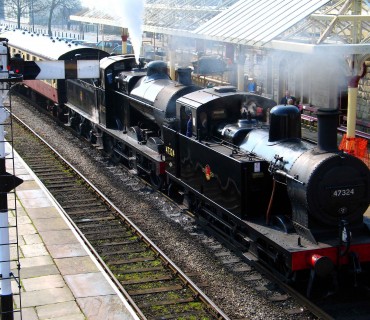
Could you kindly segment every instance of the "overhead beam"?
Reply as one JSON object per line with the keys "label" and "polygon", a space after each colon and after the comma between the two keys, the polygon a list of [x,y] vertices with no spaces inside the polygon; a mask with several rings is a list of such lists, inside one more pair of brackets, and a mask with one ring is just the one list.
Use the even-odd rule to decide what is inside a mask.
{"label": "overhead beam", "polygon": [[293,52],[308,54],[313,54],[334,53],[337,55],[347,55],[352,54],[367,55],[370,51],[370,44],[337,44],[330,45],[322,44],[318,45],[314,44],[307,44],[294,42],[282,41],[278,40],[274,40],[265,46],[265,48],[270,48],[278,50]]}
{"label": "overhead beam", "polygon": [[347,0],[339,11],[338,14],[339,15],[336,15],[329,25],[319,38],[316,43],[318,44],[322,43],[323,40],[327,38],[327,37],[332,31],[334,27],[337,22],[338,21],[337,16],[343,14],[349,7],[352,2],[352,0]]}
{"label": "overhead beam", "polygon": [[313,14],[309,17],[318,20],[331,20],[334,18],[335,18],[339,21],[370,21],[370,15],[339,15],[335,16],[326,14]]}

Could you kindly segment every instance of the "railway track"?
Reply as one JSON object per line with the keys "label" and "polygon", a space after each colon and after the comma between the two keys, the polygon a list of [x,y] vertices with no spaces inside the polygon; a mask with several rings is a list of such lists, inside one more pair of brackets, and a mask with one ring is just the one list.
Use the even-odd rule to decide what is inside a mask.
{"label": "railway track", "polygon": [[186,274],[182,271],[143,233],[113,204],[39,136],[29,128],[19,119],[14,117],[13,126],[14,146],[16,150],[38,177],[63,209],[67,217],[88,247],[117,286],[142,319],[229,319],[190,279]]}

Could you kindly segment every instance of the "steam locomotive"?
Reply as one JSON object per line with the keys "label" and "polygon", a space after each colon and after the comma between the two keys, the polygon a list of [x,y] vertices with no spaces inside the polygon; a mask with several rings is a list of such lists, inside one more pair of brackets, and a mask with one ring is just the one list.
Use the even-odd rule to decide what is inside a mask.
{"label": "steam locomotive", "polygon": [[[364,214],[369,206],[370,195],[369,168],[360,160],[337,149],[337,110],[323,108],[318,111],[318,144],[313,144],[302,139],[300,113],[297,107],[277,105],[273,100],[253,94],[238,91],[232,86],[219,86],[211,88],[201,88],[191,83],[191,68],[178,68],[179,81],[172,81],[167,74],[167,65],[161,61],[151,61],[146,68],[137,64],[134,55],[104,56],[100,61],[100,78],[88,80],[59,80],[56,92],[59,100],[53,102],[52,111],[60,118],[66,117],[65,122],[96,146],[105,150],[114,162],[123,162],[136,173],[148,177],[155,188],[164,190],[177,201],[186,204],[200,222],[224,237],[249,259],[256,259],[275,269],[289,281],[308,280],[307,294],[311,295],[317,281],[335,278],[334,284],[351,279],[368,281],[370,256],[370,221]],[[30,54],[42,56],[43,47],[29,49],[30,41],[19,41],[8,33],[9,46],[24,55]],[[85,48],[81,47],[68,56],[69,60],[84,58]],[[38,99],[43,96],[43,92],[37,92]]]}

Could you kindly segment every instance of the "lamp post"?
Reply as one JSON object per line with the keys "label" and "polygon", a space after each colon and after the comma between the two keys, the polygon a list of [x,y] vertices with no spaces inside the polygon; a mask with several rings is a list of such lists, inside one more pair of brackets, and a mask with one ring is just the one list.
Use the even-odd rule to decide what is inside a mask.
{"label": "lamp post", "polygon": [[34,14],[34,0],[31,0],[31,12],[32,28],[32,32],[36,31],[35,30]]}

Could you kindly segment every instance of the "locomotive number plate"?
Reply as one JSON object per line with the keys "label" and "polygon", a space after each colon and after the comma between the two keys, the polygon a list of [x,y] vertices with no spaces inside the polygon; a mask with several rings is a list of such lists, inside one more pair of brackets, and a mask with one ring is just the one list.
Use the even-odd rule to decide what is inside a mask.
{"label": "locomotive number plate", "polygon": [[175,155],[175,150],[168,146],[167,145],[165,149],[166,153],[167,154],[172,157],[176,156]]}
{"label": "locomotive number plate", "polygon": [[332,196],[335,197],[346,197],[355,195],[355,188],[347,188],[343,189],[336,189],[332,190]]}

